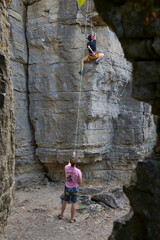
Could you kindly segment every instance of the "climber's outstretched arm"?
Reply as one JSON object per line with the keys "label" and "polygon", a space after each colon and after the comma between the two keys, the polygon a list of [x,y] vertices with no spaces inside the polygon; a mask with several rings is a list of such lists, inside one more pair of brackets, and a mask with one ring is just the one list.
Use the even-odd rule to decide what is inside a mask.
{"label": "climber's outstretched arm", "polygon": [[96,40],[96,34],[95,32],[93,36],[94,40]]}

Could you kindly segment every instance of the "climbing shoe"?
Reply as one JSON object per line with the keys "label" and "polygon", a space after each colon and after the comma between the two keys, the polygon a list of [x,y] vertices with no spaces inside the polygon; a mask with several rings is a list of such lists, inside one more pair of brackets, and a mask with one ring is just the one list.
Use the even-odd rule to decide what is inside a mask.
{"label": "climbing shoe", "polygon": [[96,64],[99,64],[99,61],[95,60]]}
{"label": "climbing shoe", "polygon": [[84,71],[80,71],[79,73],[80,75],[84,75]]}

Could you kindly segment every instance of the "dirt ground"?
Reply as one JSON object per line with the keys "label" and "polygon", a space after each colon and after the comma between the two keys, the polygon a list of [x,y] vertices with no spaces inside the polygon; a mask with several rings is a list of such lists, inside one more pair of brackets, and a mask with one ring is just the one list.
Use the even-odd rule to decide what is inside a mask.
{"label": "dirt ground", "polygon": [[[46,186],[41,185],[18,190],[15,193],[15,199],[14,204],[11,215],[8,220],[8,224],[6,228],[6,237],[10,240],[16,240],[20,239],[25,240],[89,240],[95,240],[97,239],[102,240],[106,240],[111,233],[114,221],[129,212],[129,206],[127,206],[122,210],[113,210],[115,209],[106,210],[102,208],[101,212],[82,213],[77,210],[75,218],[76,218],[76,223],[69,223],[70,217],[70,209],[71,205],[68,203],[64,216],[64,220],[59,220],[57,217],[60,212],[61,207],[61,203],[60,196],[63,192],[64,187],[61,185],[54,184]],[[82,203],[77,203],[77,209],[81,208]]]}

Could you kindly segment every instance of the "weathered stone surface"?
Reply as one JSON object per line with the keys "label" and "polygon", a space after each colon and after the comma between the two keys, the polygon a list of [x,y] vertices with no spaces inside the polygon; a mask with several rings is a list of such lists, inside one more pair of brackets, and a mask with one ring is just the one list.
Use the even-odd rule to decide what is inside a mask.
{"label": "weathered stone surface", "polygon": [[[64,4],[58,1],[22,1],[14,0],[9,10],[11,29],[10,39],[12,78],[15,94],[16,136],[16,178],[19,185],[28,181],[26,176],[39,178],[43,170],[41,163],[46,165],[49,173],[53,180],[60,180],[64,177],[63,166],[70,158],[74,148],[75,142],[76,117],[77,113],[80,78],[78,74],[80,62],[83,54],[83,44],[85,37],[85,17],[86,5],[80,9],[75,1],[71,0]],[[93,61],[85,65],[85,75],[83,80],[79,122],[77,156],[85,179],[93,179],[97,178],[109,181],[115,178],[129,179],[130,175],[133,170],[138,159],[143,159],[144,155],[150,152],[155,142],[155,128],[149,105],[137,102],[131,98],[132,64],[125,59],[123,51],[117,37],[104,23],[94,9],[93,16],[94,30],[97,34],[97,46],[99,51],[105,52],[105,57],[100,65],[95,65]],[[87,33],[90,31],[89,21]],[[155,41],[155,49],[157,45]]]}
{"label": "weathered stone surface", "polygon": [[[155,80],[159,78],[160,73],[158,69],[160,48],[159,45],[160,28],[160,24],[159,17],[157,17],[156,21],[150,21],[146,27],[143,23],[145,17],[146,17],[149,6],[149,1],[145,3],[148,4],[148,8],[147,9],[143,1],[127,1],[118,2],[110,0],[105,1],[103,0],[99,1],[95,0],[95,5],[101,16],[114,30],[119,38],[122,44],[126,57],[137,62],[138,68],[135,67],[134,74],[136,81],[133,81],[133,96],[138,99],[152,104],[152,112],[159,115],[159,106],[160,100],[159,83]],[[159,2],[155,0],[154,4],[155,8],[159,8]],[[139,66],[143,66],[142,67],[141,71],[140,70]],[[140,75],[140,71],[141,73],[141,78]],[[154,74],[155,68],[156,70]]]}
{"label": "weathered stone surface", "polygon": [[[80,54],[83,50],[84,28],[84,11],[86,6],[80,10],[77,6],[76,1],[69,0],[65,5],[58,1],[40,1],[36,0],[24,1],[14,0],[10,12],[12,34],[11,38],[13,81],[16,94],[16,110],[17,134],[16,141],[17,173],[24,181],[24,172],[28,179],[28,173],[32,171],[31,175],[38,172],[38,168],[41,168],[38,159],[47,166],[51,176],[56,179],[61,179],[63,171],[62,167],[69,158],[74,148],[74,143],[79,84],[79,77],[77,73],[79,69]],[[116,36],[94,12],[93,21],[97,35],[97,44],[105,54],[102,64],[96,66],[92,63],[86,64],[84,81],[82,87],[82,96],[78,136],[78,155],[85,178],[91,179],[100,178],[110,180],[116,177],[125,178],[133,170],[138,159],[143,159],[146,154],[150,152],[155,142],[155,131],[153,119],[150,113],[150,108],[147,104],[139,103],[131,98],[132,66],[124,57],[124,53]],[[134,97],[152,103],[152,109],[154,113],[159,114],[160,105],[159,68],[159,21],[154,22],[146,28],[139,23],[143,20],[144,14],[140,8],[130,4],[131,1],[111,1],[95,1],[103,10],[102,15],[114,28],[123,45],[126,56],[137,61],[134,74],[135,78]],[[133,206],[136,210],[128,225],[131,232],[127,237],[134,240],[134,236],[147,239],[144,228],[146,219],[152,220],[150,212],[143,212],[142,206],[143,222],[140,221],[139,212],[133,202]],[[149,221],[147,236],[157,239],[157,232]],[[159,167],[155,164],[149,164],[144,162],[142,169],[151,169],[157,178],[156,172]],[[1,86],[2,92],[0,96],[1,102],[0,108],[5,108],[5,86],[3,82]],[[0,40],[4,51],[8,51],[7,34],[3,34]],[[7,179],[5,186],[8,190],[12,183],[12,178]],[[3,199],[8,207],[11,198],[7,194]],[[7,130],[12,134],[8,136],[9,141],[13,142],[12,129],[7,126]],[[2,128],[5,129],[7,121],[2,117]],[[138,190],[143,201],[143,187]],[[2,10],[9,2],[2,1]],[[141,171],[142,183],[144,176],[147,172]],[[13,172],[13,165],[9,163],[10,171]],[[0,29],[4,30],[6,25],[1,24]],[[156,182],[152,181],[151,187],[156,186]],[[128,188],[127,194],[133,197]],[[8,119],[12,118],[12,109]],[[7,108],[11,102],[7,101]],[[137,191],[136,183],[134,190]],[[2,63],[4,58],[2,53]],[[145,77],[147,81],[143,83]],[[2,154],[2,164],[4,159]],[[6,169],[2,165],[2,170]],[[139,231],[131,231],[134,229]],[[4,12],[3,17],[6,17]]]}
{"label": "weathered stone surface", "polygon": [[[159,40],[160,30],[159,26],[160,22],[158,17],[156,21],[152,21],[146,26],[142,25],[141,23],[146,15],[147,10],[143,5],[142,1],[120,1],[118,4],[115,0],[99,1],[95,0],[96,6],[103,19],[113,27],[121,42],[127,57],[135,61],[133,89],[133,96],[146,102],[152,103],[152,112],[158,116],[160,112],[160,92],[159,88],[160,84],[159,71]],[[135,239],[142,240],[150,239],[155,240],[159,239],[159,221],[160,223],[159,207],[158,203],[160,194],[159,185],[159,167],[160,157],[159,153],[160,149],[160,122],[158,118],[156,122],[157,128],[157,144],[154,149],[158,154],[152,153],[150,157],[146,157],[144,161],[140,161],[137,166],[135,178],[131,185],[124,188],[125,192],[129,198],[133,211],[128,215],[119,221],[115,222],[112,234],[109,239],[114,240],[126,239],[131,240]],[[159,8],[159,2],[155,0],[154,5]],[[146,1],[145,5],[150,3]]]}
{"label": "weathered stone surface", "polygon": [[115,209],[122,208],[127,204],[127,201],[125,196],[122,190],[123,189],[117,188],[115,189],[111,189],[107,192],[102,192],[97,194],[93,196],[92,196],[91,200],[95,201],[96,202],[101,203],[101,202],[110,207]]}
{"label": "weathered stone surface", "polygon": [[14,104],[16,123],[15,138],[16,150],[15,154],[16,158],[16,172],[15,170],[16,178],[16,186],[18,187],[26,185],[30,182],[35,181],[43,178],[43,168],[38,159],[35,155],[36,149],[34,137],[34,130],[29,118],[29,109],[28,86],[28,49],[26,35],[26,26],[27,8],[24,1],[13,0],[11,5],[8,10],[9,15],[10,29],[10,43],[11,59],[10,63],[12,72],[12,79],[14,91],[15,99],[15,104]]}
{"label": "weathered stone surface", "polygon": [[[27,7],[27,34],[29,54],[29,79],[30,119],[35,131],[35,139],[37,146],[36,153],[40,159],[40,161],[46,165],[50,174],[54,180],[62,178],[57,171],[57,164],[63,164],[68,161],[74,148],[75,140],[76,118],[78,103],[80,78],[78,74],[80,62],[83,52],[83,42],[85,38],[84,30],[85,16],[85,5],[82,9],[78,9],[76,1],[69,0],[65,4],[61,4],[57,1],[41,1],[35,2]],[[89,179],[94,178],[111,179],[119,175],[123,176],[125,172],[129,173],[134,169],[136,161],[150,151],[154,144],[154,138],[155,132],[153,120],[150,114],[150,107],[146,104],[140,103],[131,98],[132,64],[125,59],[123,51],[119,42],[116,36],[94,12],[94,30],[97,34],[97,43],[99,52],[104,52],[105,56],[99,67],[92,62],[85,65],[85,74],[83,79],[79,121],[77,154],[79,161],[87,166],[90,164],[90,168],[81,165],[85,178]],[[104,166],[103,170],[100,165]]]}
{"label": "weathered stone surface", "polygon": [[13,200],[14,178],[14,165],[15,161],[14,154],[14,124],[13,101],[13,97],[12,84],[10,74],[10,65],[9,60],[10,56],[8,43],[9,31],[8,16],[6,8],[9,4],[9,1],[0,1],[0,60],[0,184],[0,238],[4,240],[3,235],[5,224],[6,226],[8,216],[10,212]]}
{"label": "weathered stone surface", "polygon": [[[109,238],[109,240],[113,240],[117,239],[120,240],[125,238],[126,239],[135,240],[135,239],[139,240],[143,240],[147,239],[145,233],[143,226],[143,222],[141,222],[141,218],[139,215],[139,218],[135,219],[132,209],[127,215],[121,218],[121,219],[114,222],[114,228],[115,230]],[[131,219],[130,223],[128,225],[128,220]],[[118,235],[117,233],[118,231]]]}
{"label": "weathered stone surface", "polygon": [[[130,186],[123,188],[130,201],[131,206],[134,211],[131,215],[128,215],[119,220],[115,222],[113,232],[109,239],[111,240],[116,239],[123,239],[124,234],[129,240],[136,239],[152,239],[154,240],[159,239],[159,225],[160,221],[159,210],[159,201],[160,193],[159,188],[160,176],[159,178],[160,166],[159,157],[156,159],[152,156],[151,160],[143,161],[138,162],[136,170],[136,178]],[[129,237],[127,231],[131,233]]]}

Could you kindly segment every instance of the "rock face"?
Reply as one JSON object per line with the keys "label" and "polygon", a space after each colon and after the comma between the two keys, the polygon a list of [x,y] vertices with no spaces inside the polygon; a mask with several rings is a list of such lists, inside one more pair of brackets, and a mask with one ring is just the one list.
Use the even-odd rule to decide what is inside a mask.
{"label": "rock face", "polygon": [[9,51],[8,40],[9,33],[8,26],[9,28],[8,19],[8,15],[6,9],[9,5],[9,1],[0,1],[0,60],[0,184],[0,236],[2,240],[2,236],[7,219],[13,201],[13,197],[14,179],[13,181],[14,173],[14,124],[13,103],[13,96],[12,85],[10,75]]}
{"label": "rock face", "polygon": [[140,161],[136,168],[136,174],[137,180],[132,182],[130,186],[124,188],[124,191],[128,197],[131,205],[134,211],[128,215],[119,220],[115,222],[113,232],[109,239],[112,240],[119,240],[125,238],[130,240],[135,239],[142,240],[151,239],[155,240],[159,239],[159,225],[160,221],[159,208],[159,200],[160,192],[159,190],[160,178],[159,174],[160,170],[160,165],[159,156],[155,157],[156,156],[150,156],[152,157],[144,160],[146,161]]}
{"label": "rock face", "polygon": [[[80,77],[78,73],[82,56],[87,53],[83,48],[85,37],[85,13],[86,5],[83,9],[78,9],[76,1],[69,0],[63,4],[63,1],[51,1],[29,1],[27,8],[26,29],[28,56],[28,67],[29,113],[29,121],[33,128],[36,154],[40,160],[47,168],[53,180],[60,180],[63,175],[63,165],[68,161],[75,146],[76,122],[80,85]],[[153,147],[155,140],[155,131],[149,105],[132,100],[131,95],[132,64],[125,59],[121,46],[116,36],[94,12],[94,30],[97,34],[97,43],[99,52],[104,52],[105,56],[101,64],[97,66],[93,61],[85,65],[85,75],[83,79],[80,109],[78,135],[77,153],[83,174],[86,179],[100,178],[104,180],[110,180],[115,177],[123,178],[127,178],[135,166],[136,161],[143,158]],[[87,33],[91,32],[90,31],[89,21],[88,26]]]}
{"label": "rock face", "polygon": [[32,182],[35,182],[42,179],[44,170],[42,164],[40,164],[38,159],[35,154],[35,142],[34,129],[30,121],[29,116],[29,107],[30,105],[28,93],[28,48],[26,34],[26,28],[27,6],[24,1],[13,0],[8,10],[9,15],[10,29],[10,45],[11,57],[10,64],[12,72],[12,79],[14,91],[15,101],[14,107],[15,111],[16,124],[15,135],[16,135],[15,140],[16,149],[15,153],[16,161],[16,172],[15,170],[16,178],[16,185],[18,186],[27,185]]}
{"label": "rock face", "polygon": [[[152,112],[157,115],[160,115],[159,110],[160,93],[159,88],[160,84],[159,71],[159,33],[159,18],[155,21],[149,23],[149,25],[145,27],[141,24],[145,16],[147,9],[143,6],[142,1],[102,1],[104,0],[99,1],[95,0],[96,7],[103,19],[113,27],[120,40],[124,49],[126,56],[134,61],[134,72],[133,93],[135,98],[151,103],[152,107]],[[159,172],[160,164],[160,139],[159,141],[160,124],[159,117],[156,122],[157,128],[157,144],[154,149],[154,152],[143,161],[139,161],[136,168],[136,173],[130,186],[124,188],[124,190],[129,199],[133,209],[128,216],[118,221],[114,225],[113,232],[109,239],[111,240],[126,239],[131,240],[136,239],[143,240],[150,239],[155,240],[159,239],[159,228],[160,218],[158,201],[159,203],[160,190],[159,186],[160,178]],[[157,1],[154,1],[155,7],[160,7],[156,5]]]}
{"label": "rock face", "polygon": [[[90,19],[87,23],[87,30],[85,26],[87,10],[87,5],[79,9],[76,1],[70,0],[66,2],[60,1],[24,1],[13,0],[9,12],[11,28],[10,41],[12,78],[14,89],[15,99],[16,131],[16,177],[19,184],[41,177],[45,166],[53,180],[61,180],[64,176],[63,166],[69,159],[75,147],[77,114],[80,86],[80,77],[78,73],[80,66],[80,59],[87,54],[86,49],[85,33],[91,33]],[[92,4],[89,12],[93,12],[93,24],[94,30],[97,34],[97,46],[99,52],[104,52],[105,56],[101,63],[97,66],[93,61],[85,65],[85,73],[82,84],[77,144],[77,154],[84,179],[93,179],[97,178],[109,181],[115,178],[128,179],[138,160],[143,159],[145,155],[151,151],[155,143],[155,126],[149,105],[135,100],[131,98],[132,84],[132,64],[126,60],[118,38],[106,25],[103,20],[99,17]]]}
{"label": "rock face", "polygon": [[[160,26],[159,18],[155,21],[151,21],[146,27],[143,23],[144,18],[146,17],[150,2],[148,0],[144,5],[144,1],[136,1],[128,0],[122,1],[112,0],[102,1],[95,0],[96,7],[100,14],[107,23],[110,24],[115,31],[122,44],[126,57],[132,60],[135,60],[134,65],[133,95],[135,98],[152,104],[152,112],[157,115],[159,115],[160,105],[160,100],[159,77],[160,76],[159,69],[160,48],[159,41],[160,41],[159,34],[159,24]],[[154,6],[158,8],[160,4],[155,1]]]}

